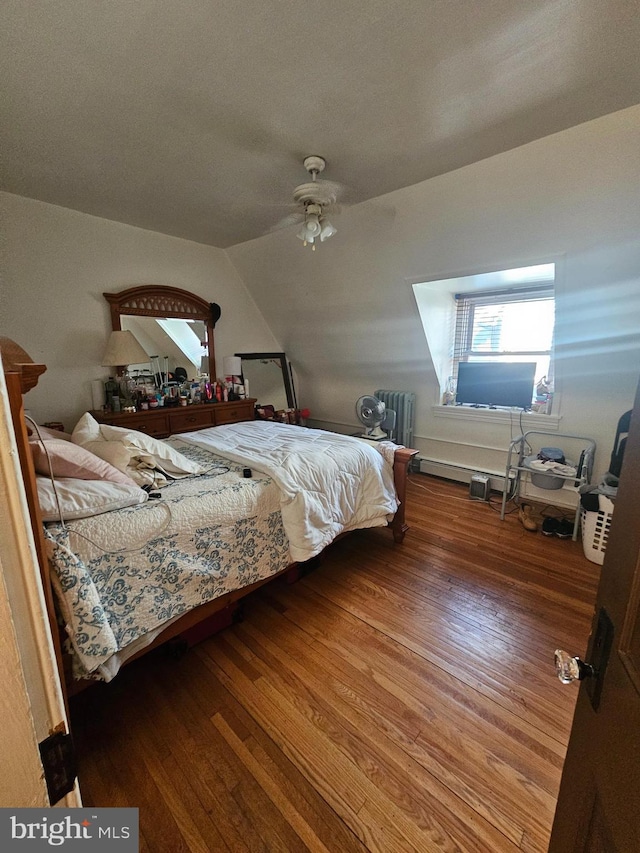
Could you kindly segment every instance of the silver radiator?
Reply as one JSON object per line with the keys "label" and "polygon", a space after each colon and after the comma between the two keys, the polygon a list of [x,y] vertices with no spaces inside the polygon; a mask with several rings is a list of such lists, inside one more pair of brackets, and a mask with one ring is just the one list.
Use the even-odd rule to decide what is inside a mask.
{"label": "silver radiator", "polygon": [[413,447],[414,414],[416,394],[408,392],[379,390],[373,396],[385,403],[386,408],[396,412],[396,422],[395,427],[391,432],[391,439],[399,444],[409,447]]}

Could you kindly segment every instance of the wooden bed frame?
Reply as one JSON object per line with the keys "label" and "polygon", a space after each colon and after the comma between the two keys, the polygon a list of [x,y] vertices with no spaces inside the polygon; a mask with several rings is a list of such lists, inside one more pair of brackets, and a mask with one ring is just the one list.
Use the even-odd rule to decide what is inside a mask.
{"label": "wooden bed frame", "polygon": [[[46,553],[42,519],[38,499],[34,465],[30,447],[23,405],[23,394],[37,384],[39,376],[46,371],[46,366],[34,364],[24,350],[5,338],[0,340],[11,413],[41,576],[48,616],[51,624],[55,652],[66,696],[74,694],[95,681],[77,681],[70,676],[70,656],[63,654],[61,632],[57,619],[49,563]],[[159,634],[153,642],[127,660],[129,662],[172,639],[180,637],[190,645],[232,623],[238,601],[267,582],[284,575],[291,584],[308,568],[308,564],[293,564],[284,570],[241,589],[232,591],[187,612]],[[395,542],[401,543],[408,528],[404,510],[408,469],[412,457],[419,451],[407,448],[398,448],[395,453],[393,471],[396,491],[401,505],[389,525]]]}

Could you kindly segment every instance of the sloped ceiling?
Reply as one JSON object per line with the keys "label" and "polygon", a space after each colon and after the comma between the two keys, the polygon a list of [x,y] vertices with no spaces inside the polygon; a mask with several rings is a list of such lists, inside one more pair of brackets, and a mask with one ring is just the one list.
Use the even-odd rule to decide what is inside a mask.
{"label": "sloped ceiling", "polygon": [[427,179],[638,102],[640,87],[638,0],[455,0],[320,0],[314,4],[297,0],[113,0],[11,1],[5,2],[0,46],[2,57],[2,187],[11,192],[225,249],[265,234],[288,213],[292,189],[307,179],[301,160],[310,153],[327,158],[326,177],[347,185],[346,203],[357,203]]}

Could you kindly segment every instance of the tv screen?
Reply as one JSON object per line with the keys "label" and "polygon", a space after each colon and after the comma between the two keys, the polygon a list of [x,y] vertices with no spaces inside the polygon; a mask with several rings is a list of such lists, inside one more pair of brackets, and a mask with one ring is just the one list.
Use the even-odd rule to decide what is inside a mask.
{"label": "tv screen", "polygon": [[455,403],[482,406],[518,407],[526,410],[531,407],[536,366],[536,362],[514,362],[492,363],[460,362],[458,366],[458,377]]}

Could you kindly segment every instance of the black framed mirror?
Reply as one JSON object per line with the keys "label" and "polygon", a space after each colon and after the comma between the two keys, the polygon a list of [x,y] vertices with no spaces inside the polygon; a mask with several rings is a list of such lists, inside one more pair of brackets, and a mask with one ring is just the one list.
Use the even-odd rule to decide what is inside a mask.
{"label": "black framed mirror", "polygon": [[285,353],[281,352],[274,353],[235,353],[236,357],[241,358],[243,377],[248,386],[248,395],[257,400],[257,405],[272,405],[276,411],[284,409],[296,409],[297,405],[291,372]]}

